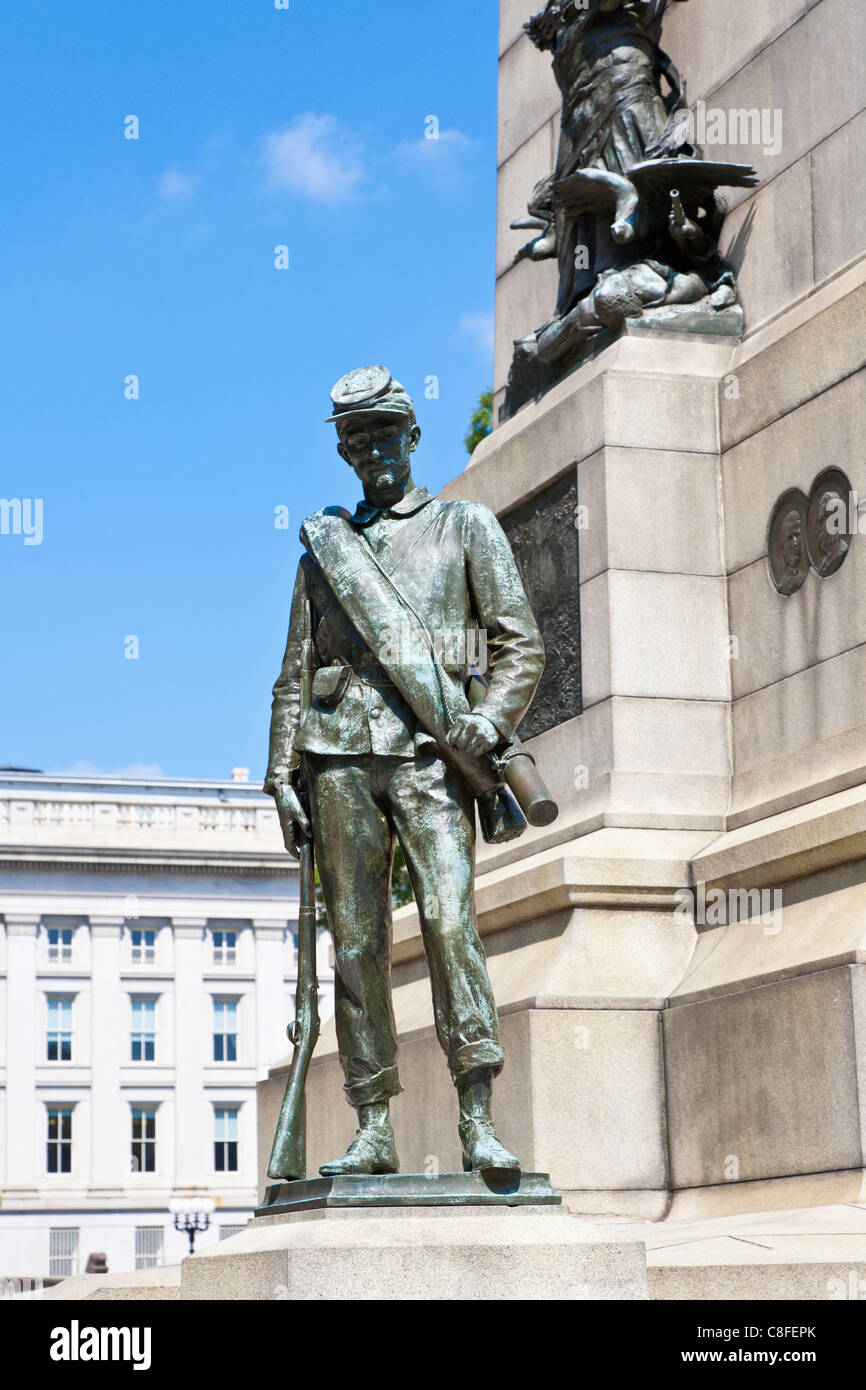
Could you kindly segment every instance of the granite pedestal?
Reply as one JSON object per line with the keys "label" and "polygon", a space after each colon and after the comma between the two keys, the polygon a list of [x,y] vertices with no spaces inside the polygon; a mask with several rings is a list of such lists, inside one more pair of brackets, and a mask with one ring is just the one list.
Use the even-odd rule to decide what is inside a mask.
{"label": "granite pedestal", "polygon": [[365,1301],[500,1300],[646,1300],[649,1296],[644,1242],[607,1228],[575,1222],[564,1208],[553,1205],[489,1205],[429,1207],[333,1206],[254,1219],[247,1230],[183,1261],[181,1297],[185,1300]]}

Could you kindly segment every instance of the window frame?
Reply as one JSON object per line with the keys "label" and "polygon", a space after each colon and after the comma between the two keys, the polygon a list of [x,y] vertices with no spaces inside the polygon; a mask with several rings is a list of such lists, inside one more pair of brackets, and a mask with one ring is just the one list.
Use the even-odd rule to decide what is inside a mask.
{"label": "window frame", "polygon": [[[218,1174],[239,1172],[239,1123],[240,1105],[232,1103],[214,1104],[214,1172]],[[221,1127],[229,1131],[225,1135],[220,1134]]]}
{"label": "window frame", "polygon": [[[45,1062],[51,1065],[67,1065],[72,1063],[73,1016],[74,996],[47,994],[46,999],[46,1026],[45,1033],[46,1041]],[[59,1007],[60,1017],[57,1021],[58,1027],[52,1027],[52,1011],[55,1006]],[[63,1056],[64,1041],[68,1047],[68,1056]],[[52,1045],[57,1049],[58,1055],[51,1057]],[[68,1022],[68,1028],[63,1026],[63,1022]]]}
{"label": "window frame", "polygon": [[[156,1062],[157,1012],[157,999],[147,996],[130,995],[131,1008],[130,1023],[130,1064],[135,1065],[151,1065]],[[136,1007],[143,1007],[146,1023],[148,1019],[148,1012],[152,1020],[152,1028],[142,1027],[136,1028]],[[136,1045],[140,1050],[142,1055],[135,1057]],[[147,1056],[148,1044],[150,1044],[151,1055]]]}
{"label": "window frame", "polygon": [[[130,927],[130,961],[132,965],[152,965],[156,963],[158,935],[157,927]],[[137,935],[142,939],[138,942],[134,941]]]}
{"label": "window frame", "polygon": [[[71,926],[59,926],[49,925],[45,927],[46,937],[45,945],[46,959],[50,964],[58,964],[71,963],[73,959],[74,948],[75,928]],[[56,942],[51,942],[52,935],[58,938]]]}
{"label": "window frame", "polygon": [[[47,1176],[71,1176],[73,1169],[73,1120],[74,1106],[61,1102],[46,1103],[46,1127],[45,1170]],[[52,1119],[57,1125],[57,1133],[52,1138]],[[64,1157],[68,1166],[64,1166]]]}
{"label": "window frame", "polygon": [[[49,1277],[67,1278],[77,1275],[80,1256],[80,1228],[67,1228],[49,1228]],[[54,1250],[54,1246],[65,1242],[55,1241],[55,1237],[75,1237],[67,1243],[71,1246],[69,1251]]]}
{"label": "window frame", "polygon": [[[211,943],[212,965],[218,968],[228,968],[237,966],[237,945],[239,933],[236,928],[229,928],[220,927],[211,929]],[[226,938],[231,938],[230,943]]]}
{"label": "window frame", "polygon": [[[212,1020],[212,1039],[213,1061],[215,1065],[229,1065],[238,1063],[239,1053],[239,1000],[235,998],[214,998],[212,1000],[213,1009]],[[218,1019],[218,1011],[232,1009],[232,1015],[230,1020],[234,1024],[233,1028],[222,1027],[218,1029],[218,1022],[226,1022],[225,1017]]]}
{"label": "window frame", "polygon": [[[161,1226],[135,1226],[134,1231],[134,1257],[136,1270],[159,1268],[164,1264],[165,1256],[165,1228]],[[157,1245],[156,1249],[139,1248],[149,1244]],[[158,1240],[147,1240],[142,1238],[158,1236]]]}
{"label": "window frame", "polygon": [[[130,1123],[131,1127],[130,1144],[132,1168],[133,1173],[157,1174],[157,1114],[158,1106],[154,1103],[131,1103],[130,1112]],[[143,1124],[143,1131],[136,1136],[136,1124]]]}

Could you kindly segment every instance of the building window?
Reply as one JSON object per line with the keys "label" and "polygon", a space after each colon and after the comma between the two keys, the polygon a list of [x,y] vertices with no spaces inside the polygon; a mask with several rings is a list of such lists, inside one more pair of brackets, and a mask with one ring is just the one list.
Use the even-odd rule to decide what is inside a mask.
{"label": "building window", "polygon": [[49,963],[72,962],[73,928],[48,927],[47,932],[48,946],[47,950]]}
{"label": "building window", "polygon": [[49,1275],[55,1277],[69,1277],[78,1273],[79,1228],[52,1228],[49,1232]]}
{"label": "building window", "polygon": [[237,1000],[214,1000],[213,1047],[213,1056],[215,1062],[237,1062]]}
{"label": "building window", "polygon": [[155,1173],[156,1169],[156,1111],[152,1108],[132,1107],[132,1166],[133,1172]]}
{"label": "building window", "polygon": [[156,1001],[152,999],[132,999],[131,1061],[136,1062],[153,1062],[155,1057]]}
{"label": "building window", "polygon": [[47,1002],[48,1006],[47,1047],[47,1061],[52,1062],[71,1062],[72,1014],[72,998],[49,998]]}
{"label": "building window", "polygon": [[219,1227],[219,1240],[222,1241],[244,1232],[248,1228],[244,1225],[223,1225]]}
{"label": "building window", "polygon": [[46,1159],[48,1174],[61,1173],[67,1174],[72,1172],[72,1108],[50,1107],[48,1111],[47,1122],[47,1150]]}
{"label": "building window", "polygon": [[238,1172],[238,1108],[215,1107],[215,1172]]}
{"label": "building window", "polygon": [[237,935],[236,931],[220,930],[212,930],[213,952],[213,965],[218,966],[234,966],[236,962],[236,945]]}
{"label": "building window", "polygon": [[163,1264],[164,1244],[164,1231],[162,1227],[135,1227],[135,1270],[157,1268]]}
{"label": "building window", "polygon": [[133,964],[151,964],[155,962],[156,956],[156,930],[133,928],[131,932],[131,960]]}

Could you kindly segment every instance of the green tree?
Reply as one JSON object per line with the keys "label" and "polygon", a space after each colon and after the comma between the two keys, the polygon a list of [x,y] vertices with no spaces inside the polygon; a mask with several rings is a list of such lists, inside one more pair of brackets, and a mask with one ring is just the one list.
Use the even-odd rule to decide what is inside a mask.
{"label": "green tree", "polygon": [[400,845],[398,843],[395,852],[392,880],[392,900],[395,908],[401,907],[413,901],[414,896],[408,872]]}
{"label": "green tree", "polygon": [[471,455],[481,440],[491,433],[492,426],[493,392],[491,388],[479,395],[478,404],[471,418],[469,432],[464,438],[464,442],[467,452]]}

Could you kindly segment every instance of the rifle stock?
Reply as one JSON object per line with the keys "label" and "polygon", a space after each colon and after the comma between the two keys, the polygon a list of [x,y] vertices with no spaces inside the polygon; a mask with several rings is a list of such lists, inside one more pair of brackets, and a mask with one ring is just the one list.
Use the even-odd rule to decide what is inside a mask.
{"label": "rifle stock", "polygon": [[[268,1167],[268,1176],[276,1180],[298,1180],[306,1177],[306,1121],[305,1088],[309,1066],[320,1030],[316,957],[316,917],[314,844],[311,837],[298,830],[300,894],[298,932],[298,950],[295,1019],[286,1032],[295,1049]],[[305,603],[300,684],[301,707],[310,708],[314,665],[310,604],[308,599]]]}

